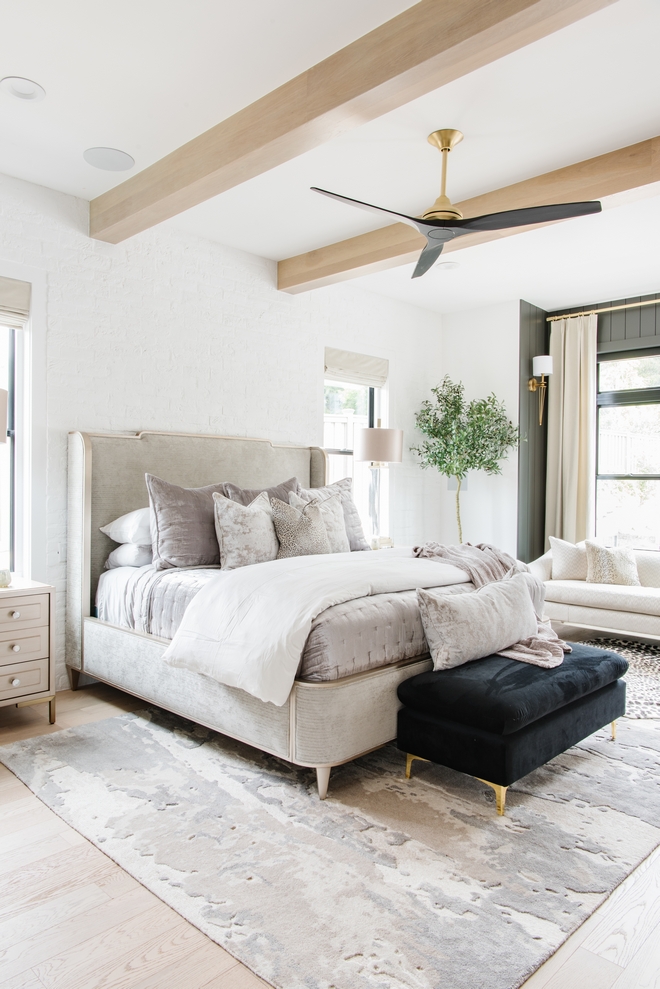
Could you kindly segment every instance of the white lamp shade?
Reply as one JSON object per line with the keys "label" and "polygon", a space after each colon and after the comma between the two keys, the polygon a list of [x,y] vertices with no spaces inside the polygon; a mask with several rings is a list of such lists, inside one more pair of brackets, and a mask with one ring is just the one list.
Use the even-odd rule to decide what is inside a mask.
{"label": "white lamp shade", "polygon": [[539,377],[543,375],[551,375],[553,372],[553,360],[552,356],[546,355],[540,355],[533,358],[533,377]]}
{"label": "white lamp shade", "polygon": [[384,463],[402,463],[403,443],[403,431],[398,429],[380,428],[360,428],[355,430],[354,441],[354,458],[358,461],[370,461]]}

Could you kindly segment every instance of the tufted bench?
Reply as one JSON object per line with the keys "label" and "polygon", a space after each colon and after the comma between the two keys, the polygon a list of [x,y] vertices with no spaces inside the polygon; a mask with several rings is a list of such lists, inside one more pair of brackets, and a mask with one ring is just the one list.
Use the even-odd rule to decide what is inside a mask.
{"label": "tufted bench", "polygon": [[407,779],[414,759],[430,761],[478,778],[496,791],[498,813],[503,815],[507,787],[610,722],[614,739],[616,719],[625,713],[625,682],[620,679],[628,669],[628,662],[615,652],[575,643],[561,665],[550,670],[494,655],[447,670],[423,672],[399,684],[398,696],[404,707],[398,712],[398,748],[407,753]]}

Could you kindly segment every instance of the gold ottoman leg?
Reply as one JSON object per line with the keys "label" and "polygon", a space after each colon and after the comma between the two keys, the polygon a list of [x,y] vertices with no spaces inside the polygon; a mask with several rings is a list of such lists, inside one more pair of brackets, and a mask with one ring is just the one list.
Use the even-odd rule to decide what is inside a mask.
{"label": "gold ottoman leg", "polygon": [[486,785],[492,788],[495,792],[497,813],[499,816],[503,816],[505,812],[506,793],[508,788],[499,784],[495,784],[480,778],[476,778]]}
{"label": "gold ottoman leg", "polygon": [[612,740],[616,740],[617,736],[617,724],[615,720],[611,724],[611,736]]}
{"label": "gold ottoman leg", "polygon": [[429,762],[430,760],[410,754],[407,754],[406,759],[406,768],[405,775],[406,779],[411,779],[411,774],[412,764],[414,760]]}

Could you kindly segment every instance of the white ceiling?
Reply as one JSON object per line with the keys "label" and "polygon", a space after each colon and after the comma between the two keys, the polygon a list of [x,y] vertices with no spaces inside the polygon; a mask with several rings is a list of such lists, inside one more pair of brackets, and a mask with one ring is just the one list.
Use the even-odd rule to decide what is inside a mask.
{"label": "white ceiling", "polygon": [[[456,201],[660,134],[660,75],[657,48],[660,26],[659,0],[619,0],[614,5],[246,183],[167,222],[169,226],[276,260],[384,225],[376,217],[315,195],[308,188],[313,184],[392,208],[417,213],[432,202],[438,192],[439,154],[426,143],[426,134],[440,126],[459,127],[467,136],[450,157],[449,194]],[[89,199],[96,196],[413,3],[407,0],[334,0],[332,5],[299,0],[245,0],[240,4],[223,0],[116,0],[103,2],[26,0],[11,5],[5,0],[0,38],[0,77],[13,74],[31,77],[45,87],[48,96],[42,103],[24,103],[0,93],[0,171]],[[409,267],[357,279],[353,284],[441,312],[520,297],[547,307],[656,290],[660,284],[660,265],[656,243],[660,202],[646,191],[644,201],[609,208],[604,215],[571,221],[446,256],[462,265],[452,273],[438,269],[411,283]],[[95,144],[116,147],[136,157],[136,169],[123,173],[98,172],[82,160],[82,151]]]}
{"label": "white ceiling", "polygon": [[[15,74],[35,80],[47,90],[42,103],[23,102],[0,92],[0,171],[91,200],[339,49],[413,5],[414,0],[334,0],[330,3],[306,0],[54,0],[4,0],[0,5],[0,78]],[[96,146],[115,147],[133,156],[136,168],[124,173],[100,172],[82,161],[84,149]]]}

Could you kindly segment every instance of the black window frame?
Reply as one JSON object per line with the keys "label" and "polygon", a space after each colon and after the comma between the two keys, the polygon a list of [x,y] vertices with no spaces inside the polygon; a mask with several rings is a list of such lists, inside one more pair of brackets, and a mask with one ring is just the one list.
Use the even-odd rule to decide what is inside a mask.
{"label": "black window frame", "polygon": [[600,409],[620,406],[660,405],[660,387],[640,389],[622,389],[600,392],[600,364],[615,360],[631,360],[660,355],[660,348],[651,348],[599,354],[597,358],[597,387],[596,458],[595,491],[595,507],[596,523],[598,518],[598,482],[610,480],[653,480],[660,481],[660,473],[629,474],[615,473],[599,473]]}

